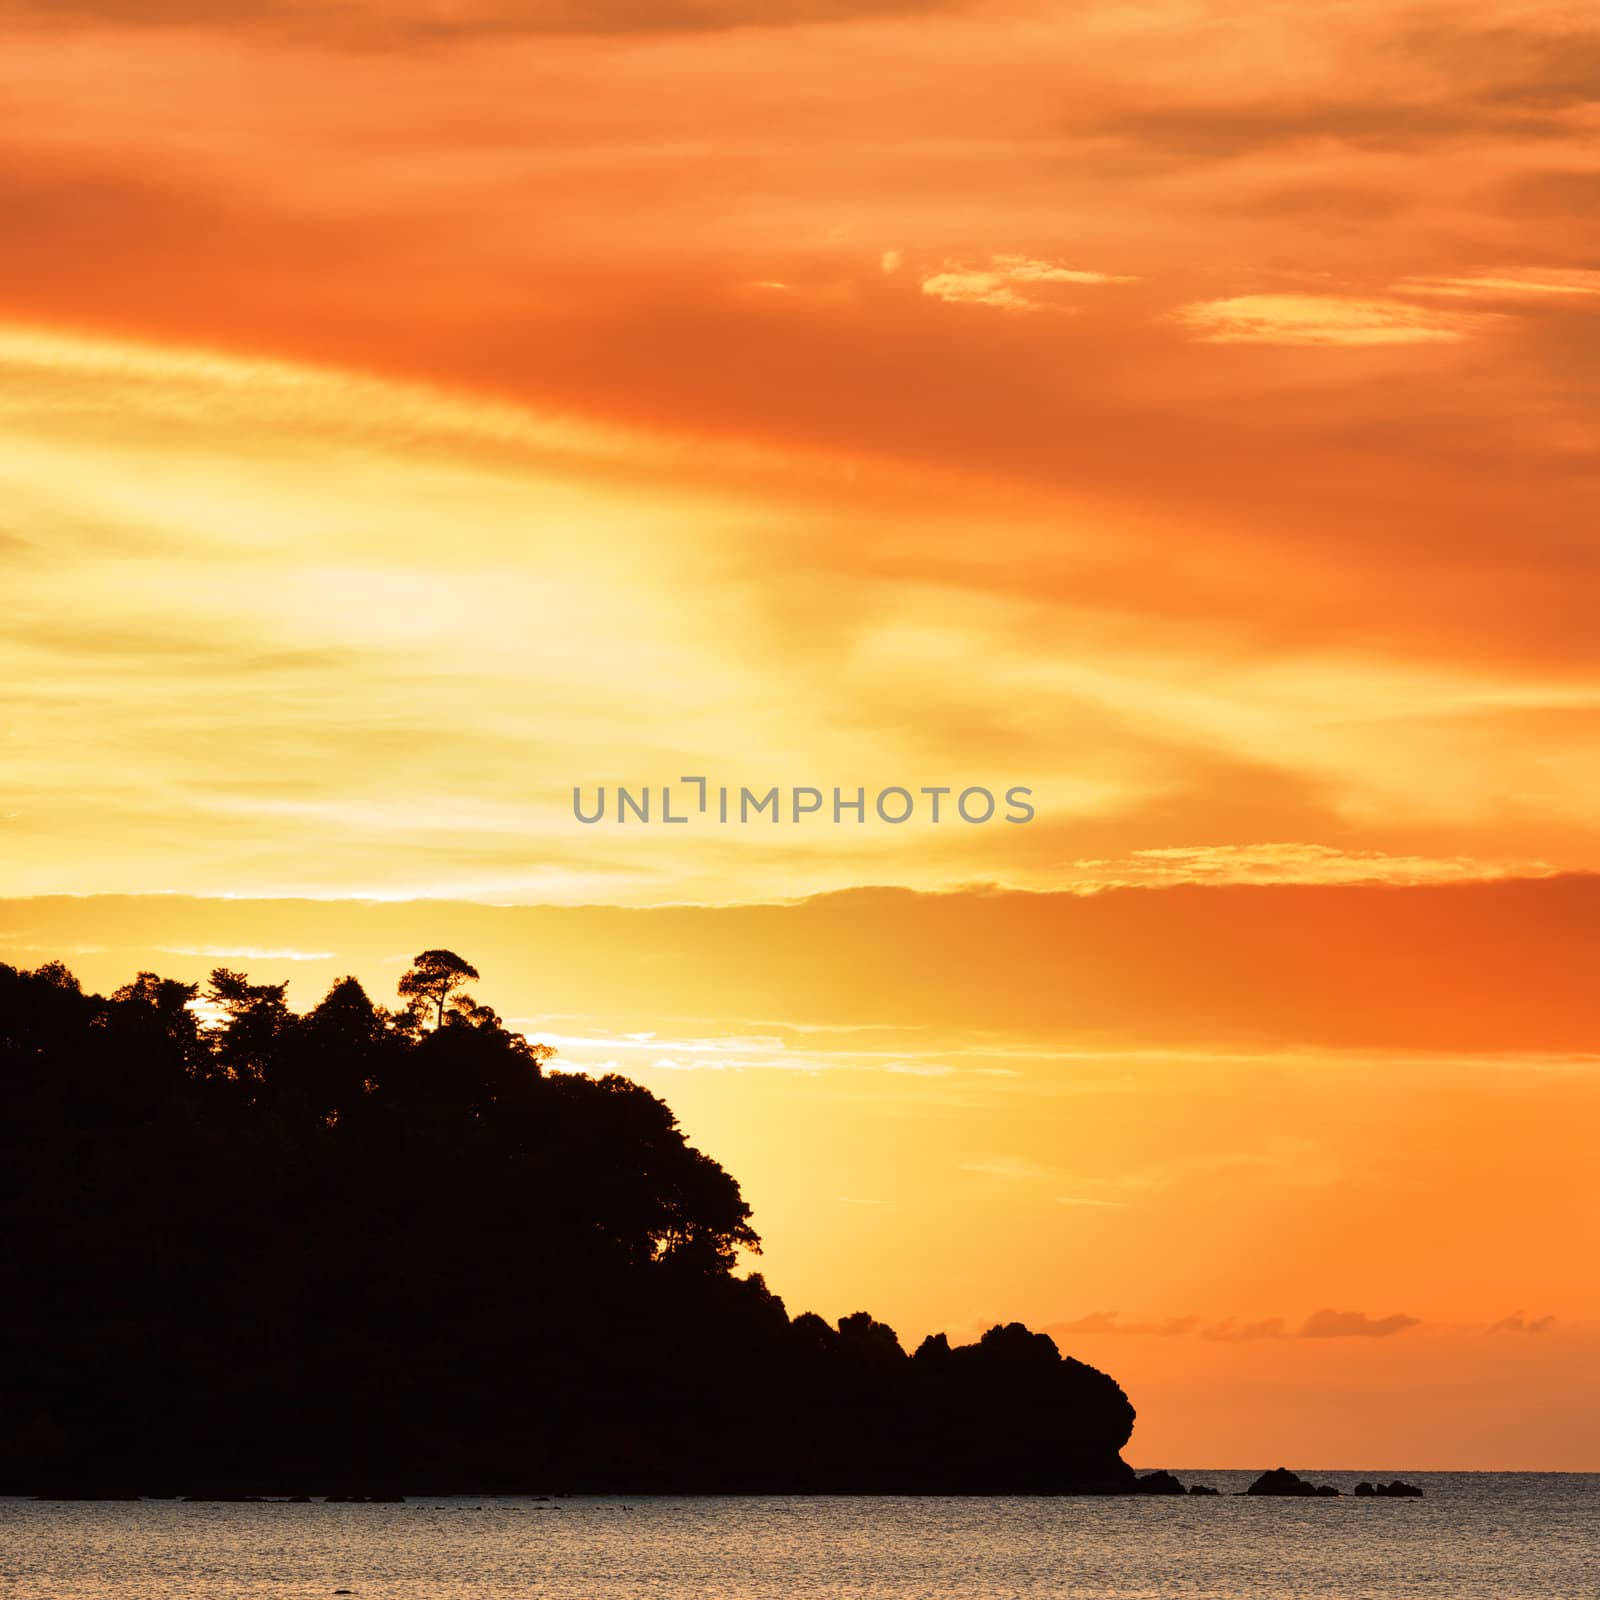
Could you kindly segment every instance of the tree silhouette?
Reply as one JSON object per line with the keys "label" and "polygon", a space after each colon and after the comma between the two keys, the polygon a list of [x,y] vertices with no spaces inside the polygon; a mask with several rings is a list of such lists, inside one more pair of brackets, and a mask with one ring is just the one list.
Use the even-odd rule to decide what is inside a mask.
{"label": "tree silhouette", "polygon": [[435,1007],[435,1028],[443,1028],[446,1002],[465,989],[466,983],[478,981],[480,976],[477,970],[457,954],[447,949],[426,950],[415,957],[412,966],[399,980],[398,991],[402,998]]}
{"label": "tree silhouette", "polygon": [[211,972],[205,998],[207,1003],[222,1013],[228,1024],[215,1036],[215,1057],[224,1074],[234,1079],[260,1081],[267,1076],[277,1046],[291,1017],[285,999],[287,983],[252,985],[245,974],[219,967]]}

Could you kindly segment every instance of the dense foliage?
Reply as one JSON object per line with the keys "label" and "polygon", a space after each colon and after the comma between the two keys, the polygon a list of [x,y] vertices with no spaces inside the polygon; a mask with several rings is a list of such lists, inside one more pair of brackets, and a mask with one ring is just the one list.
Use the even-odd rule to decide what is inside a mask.
{"label": "dense foliage", "polygon": [[735,1274],[738,1251],[759,1249],[736,1181],[686,1142],[666,1106],[630,1080],[542,1071],[548,1056],[462,992],[474,971],[449,951],[425,951],[401,985],[407,1007],[386,1011],[348,977],[306,1014],[291,1012],[283,989],[219,968],[206,991],[145,973],[107,999],[84,994],[63,966],[0,971],[0,1491],[295,1492],[509,1488],[1035,1489],[1128,1486],[1119,1456],[1134,1415],[1117,1384],[1014,1323],[953,1350],[940,1335],[907,1356],[891,1330],[860,1313],[832,1327],[811,1314],[792,1319],[759,1277]]}

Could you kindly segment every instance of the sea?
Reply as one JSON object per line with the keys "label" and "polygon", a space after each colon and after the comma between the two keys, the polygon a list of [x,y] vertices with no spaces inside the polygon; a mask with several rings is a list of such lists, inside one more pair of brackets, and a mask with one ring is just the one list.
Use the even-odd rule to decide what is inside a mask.
{"label": "sea", "polygon": [[[1306,1477],[1340,1486],[1346,1497],[1299,1500],[1242,1496],[1254,1473],[1177,1468],[1180,1478],[1220,1489],[1218,1498],[624,1497],[414,1499],[400,1504],[0,1500],[0,1595],[10,1600],[255,1600],[349,1595],[364,1600],[534,1600],[995,1600],[1413,1600],[1596,1600],[1600,1595],[1600,1474],[1357,1472],[1300,1469]],[[1424,1488],[1422,1500],[1350,1498],[1355,1482],[1401,1477]]]}

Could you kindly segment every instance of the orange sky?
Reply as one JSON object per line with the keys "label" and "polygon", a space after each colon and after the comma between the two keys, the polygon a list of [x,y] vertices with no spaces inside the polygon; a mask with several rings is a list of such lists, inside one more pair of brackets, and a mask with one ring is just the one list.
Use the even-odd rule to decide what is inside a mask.
{"label": "orange sky", "polygon": [[[907,1338],[1019,1315],[1122,1377],[1140,1410],[1140,1462],[1600,1467],[1600,1303],[1585,1267],[1600,1218],[1587,1158],[1597,1118],[1600,630],[1595,628],[1600,33],[1580,9],[1540,3],[1001,5],[835,0],[405,0],[229,6],[198,0],[0,0],[0,751],[0,960],[62,955],[102,985],[149,963],[188,976],[225,957],[310,999],[352,967],[386,993],[413,946],[453,942],[485,972],[484,996],[587,1066],[613,1060],[659,1090],[756,1200],[769,1279],[794,1309],[875,1310]],[[688,772],[749,785],[1029,784],[1038,815],[1029,826],[578,827],[572,785],[669,783]]]}

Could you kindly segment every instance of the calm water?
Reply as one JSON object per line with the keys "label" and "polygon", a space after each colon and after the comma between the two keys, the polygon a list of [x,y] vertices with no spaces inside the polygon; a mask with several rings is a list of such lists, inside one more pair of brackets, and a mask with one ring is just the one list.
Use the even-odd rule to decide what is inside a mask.
{"label": "calm water", "polygon": [[[1077,1600],[1291,1600],[1394,1600],[1412,1596],[1461,1600],[1596,1600],[1600,1585],[1600,1475],[1398,1474],[1425,1487],[1425,1500],[1110,1499],[578,1498],[543,1506],[523,1499],[433,1500],[391,1505],[0,1502],[0,1596],[25,1600],[125,1597],[129,1600],[225,1600],[325,1596],[343,1588],[363,1600],[459,1600],[463,1597],[549,1597],[553,1600],[820,1600],[824,1597],[966,1600],[1072,1596]],[[1241,1489],[1254,1474],[1186,1471],[1181,1477]],[[1307,1473],[1348,1490],[1369,1473]]]}

